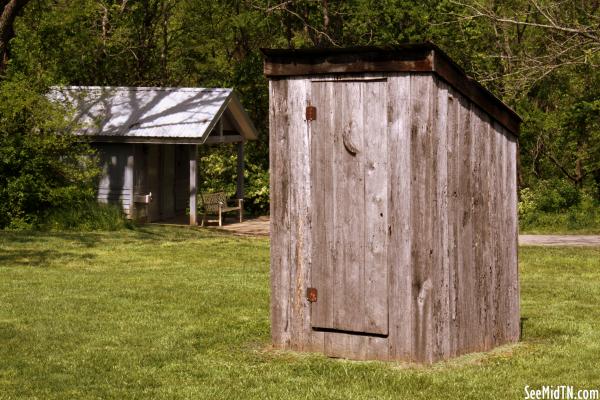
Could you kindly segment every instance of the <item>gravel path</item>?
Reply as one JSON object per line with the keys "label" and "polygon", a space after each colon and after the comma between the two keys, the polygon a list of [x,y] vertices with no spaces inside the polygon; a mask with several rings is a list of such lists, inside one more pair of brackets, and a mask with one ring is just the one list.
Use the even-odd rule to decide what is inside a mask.
{"label": "gravel path", "polygon": [[[600,246],[600,235],[519,235],[519,245],[556,246]],[[265,216],[245,221],[242,223],[225,224],[221,229],[223,229],[238,234],[256,236],[269,236],[269,217]]]}
{"label": "gravel path", "polygon": [[600,246],[600,235],[519,235],[519,244],[522,245],[558,246]]}
{"label": "gravel path", "polygon": [[[600,246],[600,235],[519,235],[519,245],[556,246]],[[269,236],[269,216],[264,216],[257,218],[248,220],[241,223],[229,223],[220,228],[236,234],[255,236]]]}
{"label": "gravel path", "polygon": [[[556,246],[600,246],[600,235],[519,235],[519,245]],[[231,232],[235,234],[254,236],[268,236],[270,227],[268,215],[256,218],[249,219],[241,223],[232,223],[229,221],[219,229]],[[180,221],[173,222],[177,224],[187,224],[187,218]]]}

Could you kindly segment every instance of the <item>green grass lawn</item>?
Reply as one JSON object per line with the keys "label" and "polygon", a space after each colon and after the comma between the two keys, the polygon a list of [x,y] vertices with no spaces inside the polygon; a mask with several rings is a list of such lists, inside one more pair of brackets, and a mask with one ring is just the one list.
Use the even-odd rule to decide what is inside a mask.
{"label": "green grass lawn", "polygon": [[523,342],[485,354],[475,354],[426,367],[400,363],[358,362],[330,359],[322,356],[273,351],[269,347],[268,241],[264,239],[244,239],[221,234],[177,228],[153,227],[107,233],[22,233],[0,232],[0,399],[97,399],[237,399],[241,398],[304,399],[460,399],[523,399],[525,386],[570,384],[581,388],[600,388],[600,248],[521,248],[522,315],[527,317]]}

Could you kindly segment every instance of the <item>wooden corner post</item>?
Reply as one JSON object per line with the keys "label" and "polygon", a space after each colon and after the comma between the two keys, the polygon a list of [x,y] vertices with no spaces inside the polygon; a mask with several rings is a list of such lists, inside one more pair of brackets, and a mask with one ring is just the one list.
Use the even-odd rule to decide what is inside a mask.
{"label": "wooden corner post", "polygon": [[190,188],[189,193],[190,225],[194,226],[197,225],[197,155],[198,157],[197,145],[194,144],[190,146],[189,168]]}
{"label": "wooden corner post", "polygon": [[244,199],[244,170],[245,166],[244,161],[244,142],[242,141],[237,144],[237,182],[236,199]]}

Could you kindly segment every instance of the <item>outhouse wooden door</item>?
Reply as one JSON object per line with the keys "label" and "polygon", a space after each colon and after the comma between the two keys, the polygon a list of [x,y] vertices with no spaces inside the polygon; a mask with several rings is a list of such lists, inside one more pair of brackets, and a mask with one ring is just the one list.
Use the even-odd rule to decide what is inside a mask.
{"label": "outhouse wooden door", "polygon": [[386,256],[388,224],[387,115],[387,86],[384,79],[377,80],[315,81],[311,83],[311,105],[315,107],[316,117],[311,123],[311,167],[313,250],[310,286],[316,290],[316,301],[311,303],[311,322],[312,328],[383,335],[388,335],[388,268]]}

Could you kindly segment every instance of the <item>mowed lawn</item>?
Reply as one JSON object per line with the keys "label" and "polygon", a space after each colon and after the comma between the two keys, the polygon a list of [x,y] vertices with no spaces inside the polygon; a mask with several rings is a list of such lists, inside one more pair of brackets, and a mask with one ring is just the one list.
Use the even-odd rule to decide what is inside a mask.
{"label": "mowed lawn", "polygon": [[569,384],[579,388],[600,388],[600,248],[520,248],[522,315],[527,318],[523,343],[503,347],[487,354],[474,354],[426,367],[404,363],[359,362],[331,359],[322,356],[270,350],[269,343],[269,248],[267,239],[240,238],[206,231],[179,228],[149,227],[117,232],[97,233],[22,233],[0,232],[0,399],[310,399],[489,399],[524,398],[524,385],[532,386]]}

